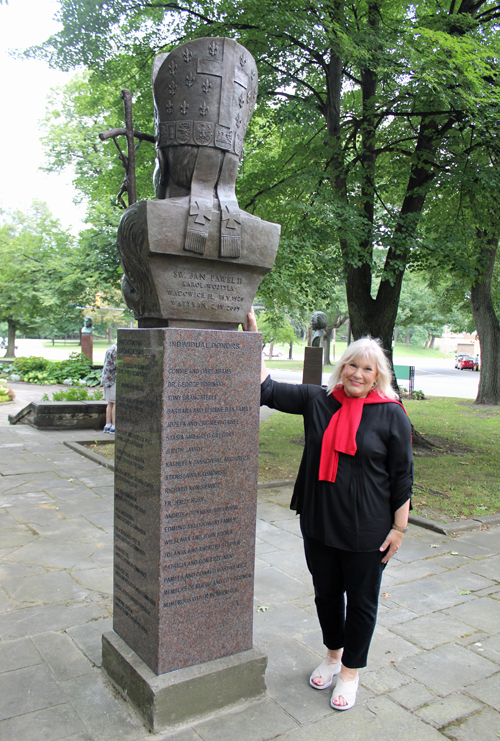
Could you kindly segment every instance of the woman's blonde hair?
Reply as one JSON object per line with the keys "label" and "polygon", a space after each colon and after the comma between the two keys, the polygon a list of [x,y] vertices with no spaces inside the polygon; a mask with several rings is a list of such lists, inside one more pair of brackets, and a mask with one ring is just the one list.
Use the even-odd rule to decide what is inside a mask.
{"label": "woman's blonde hair", "polygon": [[397,399],[398,395],[391,386],[392,376],[391,367],[379,340],[366,336],[352,343],[348,346],[332,372],[327,387],[327,394],[331,394],[333,390],[341,381],[341,377],[344,366],[352,361],[362,357],[368,358],[371,362],[375,364],[378,374],[375,384],[375,389],[380,395],[385,396],[391,399]]}

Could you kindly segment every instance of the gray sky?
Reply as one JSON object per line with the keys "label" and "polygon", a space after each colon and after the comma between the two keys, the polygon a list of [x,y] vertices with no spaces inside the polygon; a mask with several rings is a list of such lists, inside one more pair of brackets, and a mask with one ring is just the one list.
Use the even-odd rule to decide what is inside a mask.
{"label": "gray sky", "polygon": [[84,206],[75,206],[72,202],[75,193],[71,183],[71,172],[65,172],[61,175],[41,173],[38,169],[43,161],[43,153],[39,139],[40,133],[37,123],[44,115],[47,95],[51,87],[62,85],[71,78],[71,74],[52,70],[43,62],[15,60],[7,54],[9,49],[25,48],[42,41],[57,30],[58,24],[52,19],[58,7],[56,0],[9,0],[9,5],[0,5],[0,78],[2,82],[2,114],[0,118],[0,206],[10,209],[15,208],[25,209],[34,198],[46,201],[54,215],[61,220],[63,226],[76,231],[81,227],[80,219],[84,217]]}

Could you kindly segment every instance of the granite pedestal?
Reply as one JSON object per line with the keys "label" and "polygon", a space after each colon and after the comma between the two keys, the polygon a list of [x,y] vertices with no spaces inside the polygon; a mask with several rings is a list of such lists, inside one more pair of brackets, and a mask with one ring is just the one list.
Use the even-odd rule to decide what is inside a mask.
{"label": "granite pedestal", "polygon": [[323,358],[323,347],[307,346],[305,348],[303,372],[303,376],[302,383],[322,386]]}
{"label": "granite pedestal", "polygon": [[[178,721],[170,706],[174,696],[172,676],[167,681],[170,691],[157,694],[148,678],[171,673],[200,665],[214,665],[207,671],[217,686],[232,686],[231,692],[223,693],[210,712],[225,704],[233,704],[239,697],[257,696],[264,691],[265,657],[252,650],[254,557],[258,448],[261,334],[228,331],[166,328],[118,331],[117,401],[115,475],[114,630],[123,642],[104,637],[103,668],[120,689],[132,699],[131,685],[140,685],[141,702],[133,702],[150,726]],[[203,705],[203,688],[197,701],[188,704],[197,718]],[[249,683],[229,679],[235,673],[250,677]],[[159,696],[167,697],[168,708],[157,709]],[[231,656],[229,664],[219,661]]]}
{"label": "granite pedestal", "polygon": [[81,353],[83,354],[92,361],[93,359],[93,338],[92,334],[87,334],[81,333]]}

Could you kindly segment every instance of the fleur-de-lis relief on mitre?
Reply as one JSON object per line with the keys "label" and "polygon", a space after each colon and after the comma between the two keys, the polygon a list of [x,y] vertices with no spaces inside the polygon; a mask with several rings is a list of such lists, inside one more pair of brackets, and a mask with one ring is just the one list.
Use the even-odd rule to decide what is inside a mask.
{"label": "fleur-de-lis relief on mitre", "polygon": [[193,75],[191,71],[187,76],[185,80],[186,86],[191,87],[194,83],[196,79],[196,76]]}
{"label": "fleur-de-lis relief on mitre", "polygon": [[240,65],[242,68],[246,65],[247,61],[246,57],[242,54],[239,59]]}
{"label": "fleur-de-lis relief on mitre", "polygon": [[208,94],[210,91],[212,87],[212,82],[207,78],[203,84],[202,85],[202,89],[205,94]]}
{"label": "fleur-de-lis relief on mitre", "polygon": [[218,51],[218,46],[216,42],[214,41],[209,45],[208,50],[211,56],[213,56],[217,55]]}
{"label": "fleur-de-lis relief on mitre", "polygon": [[167,114],[169,115],[172,113],[173,109],[173,105],[171,101],[169,100],[166,105],[165,108]]}
{"label": "fleur-de-lis relief on mitre", "polygon": [[177,68],[177,63],[173,60],[172,60],[169,66],[169,73],[171,76],[175,75]]}
{"label": "fleur-de-lis relief on mitre", "polygon": [[255,78],[255,73],[256,75],[255,69],[252,69],[250,75],[250,76],[252,82]]}
{"label": "fleur-de-lis relief on mitre", "polygon": [[172,80],[169,84],[169,93],[172,95],[174,95],[178,87],[176,83]]}
{"label": "fleur-de-lis relief on mitre", "polygon": [[238,100],[239,106],[241,109],[244,105],[245,101],[245,97],[244,93],[241,93]]}
{"label": "fleur-de-lis relief on mitre", "polygon": [[180,107],[180,111],[182,115],[186,115],[187,113],[189,108],[189,104],[184,100]]}
{"label": "fleur-de-lis relief on mitre", "polygon": [[204,101],[203,104],[199,106],[200,115],[202,116],[206,116],[209,111],[209,105],[208,107]]}
{"label": "fleur-de-lis relief on mitre", "polygon": [[192,53],[190,49],[188,48],[186,48],[183,52],[183,58],[186,63],[188,63],[191,61],[192,57]]}
{"label": "fleur-de-lis relief on mitre", "polygon": [[235,120],[236,127],[238,128],[240,127],[242,122],[242,118],[240,114],[241,113],[238,113]]}

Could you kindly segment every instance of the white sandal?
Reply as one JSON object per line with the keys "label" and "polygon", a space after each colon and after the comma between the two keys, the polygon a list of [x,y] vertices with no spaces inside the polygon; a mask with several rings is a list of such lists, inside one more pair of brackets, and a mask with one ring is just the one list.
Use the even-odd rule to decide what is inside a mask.
{"label": "white sandal", "polygon": [[[330,703],[332,708],[340,711],[350,709],[355,705],[357,692],[359,683],[359,676],[354,680],[346,682],[339,677],[333,694]],[[337,705],[332,701],[341,696],[346,700],[346,705]]]}
{"label": "white sandal", "polygon": [[[341,662],[335,664],[331,663],[327,663],[325,659],[312,673],[309,679],[309,683],[314,689],[321,690],[329,688],[332,684],[334,676],[340,673],[341,667]],[[323,680],[323,684],[319,685],[313,682],[313,678],[320,678]]]}

